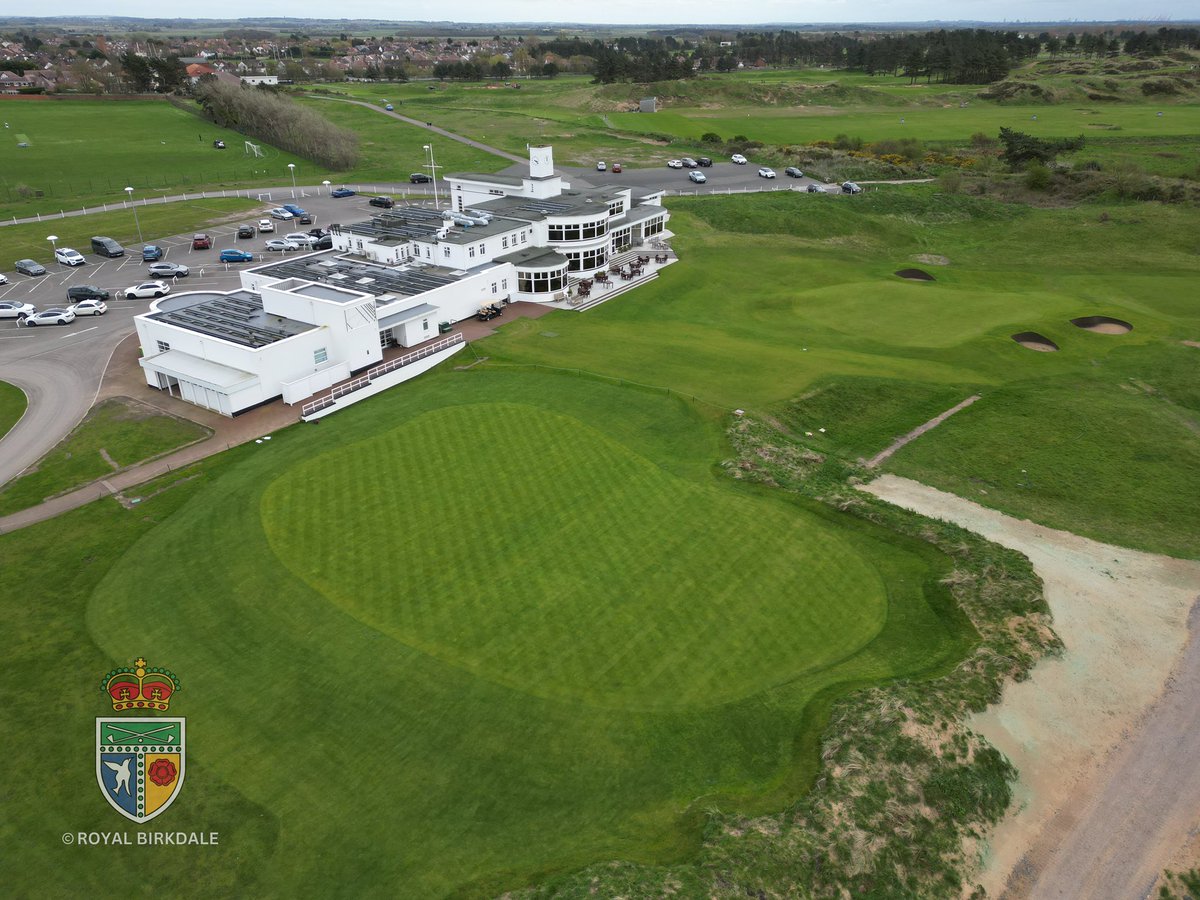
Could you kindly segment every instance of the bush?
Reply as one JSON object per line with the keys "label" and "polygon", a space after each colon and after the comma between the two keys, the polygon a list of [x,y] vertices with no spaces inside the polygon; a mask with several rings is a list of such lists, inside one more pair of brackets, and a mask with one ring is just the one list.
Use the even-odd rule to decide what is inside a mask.
{"label": "bush", "polygon": [[1025,175],[1025,184],[1028,189],[1036,191],[1044,191],[1048,189],[1052,178],[1052,174],[1049,168],[1039,162],[1033,162],[1027,167]]}
{"label": "bush", "polygon": [[958,170],[950,170],[939,176],[938,181],[939,188],[946,193],[958,193],[962,190],[963,176]]}
{"label": "bush", "polygon": [[997,139],[983,132],[976,132],[970,136],[970,141],[973,147],[980,149],[987,149],[996,147],[999,143]]}
{"label": "bush", "polygon": [[1140,87],[1143,94],[1147,96],[1164,95],[1173,95],[1179,92],[1178,86],[1172,81],[1165,79],[1159,79],[1155,80],[1147,80],[1142,82]]}
{"label": "bush", "polygon": [[722,139],[719,134],[712,132],[706,132],[701,137],[701,142],[707,144],[722,144]]}
{"label": "bush", "polygon": [[862,137],[855,137],[851,138],[844,134],[838,134],[834,140],[833,145],[836,149],[847,150],[861,150],[864,144]]}

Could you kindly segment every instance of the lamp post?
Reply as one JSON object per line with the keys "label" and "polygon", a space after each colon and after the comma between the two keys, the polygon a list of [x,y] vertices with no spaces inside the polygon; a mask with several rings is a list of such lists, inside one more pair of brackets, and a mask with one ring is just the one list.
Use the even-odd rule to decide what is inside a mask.
{"label": "lamp post", "polygon": [[327,188],[327,194],[331,193],[331,186],[330,188],[331,183],[329,180],[325,180],[321,183]]}
{"label": "lamp post", "polygon": [[140,227],[140,223],[136,209],[136,204],[133,204],[133,192],[134,188],[132,186],[128,186],[123,189],[127,194],[130,202],[133,206],[133,211],[137,230],[139,238],[139,243],[144,241]]}
{"label": "lamp post", "polygon": [[289,169],[291,174],[293,185],[292,199],[295,199],[296,182],[295,171],[295,164],[290,163],[286,165]]}
{"label": "lamp post", "polygon": [[52,245],[52,256],[56,251],[56,241],[58,240],[58,236],[54,235],[47,236],[47,239]]}
{"label": "lamp post", "polygon": [[422,148],[429,152],[430,163],[422,167],[430,169],[432,180],[434,194],[435,210],[439,207],[436,177],[436,169],[440,167],[435,164],[433,148],[431,144],[425,144]]}

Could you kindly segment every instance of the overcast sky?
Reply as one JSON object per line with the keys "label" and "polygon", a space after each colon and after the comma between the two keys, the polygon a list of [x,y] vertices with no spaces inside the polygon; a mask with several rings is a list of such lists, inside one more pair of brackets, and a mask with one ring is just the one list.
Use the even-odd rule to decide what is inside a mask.
{"label": "overcast sky", "polygon": [[[653,0],[595,0],[589,3],[565,3],[560,0],[457,0],[453,4],[408,6],[389,0],[342,0],[336,4],[287,0],[207,0],[202,4],[164,3],[160,0],[112,0],[99,6],[92,0],[61,0],[39,14],[59,16],[109,14],[153,18],[179,17],[227,18],[254,17],[424,19],[444,16],[458,22],[576,22],[626,24],[709,24],[889,22],[966,20],[996,22],[1039,21],[1175,20],[1200,18],[1200,4],[1195,0],[962,0],[950,4],[936,0]],[[0,0],[0,14],[18,13],[17,0]]]}

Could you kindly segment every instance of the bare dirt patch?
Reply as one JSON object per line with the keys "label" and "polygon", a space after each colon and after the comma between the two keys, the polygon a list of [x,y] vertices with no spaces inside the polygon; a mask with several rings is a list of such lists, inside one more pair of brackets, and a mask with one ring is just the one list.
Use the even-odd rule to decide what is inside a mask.
{"label": "bare dirt patch", "polygon": [[948,266],[950,262],[949,258],[943,255],[931,254],[919,254],[912,257],[917,261],[929,265],[944,266]]}
{"label": "bare dirt patch", "polygon": [[1200,348],[1200,341],[1183,340],[1181,343],[1187,346],[1196,348]]}
{"label": "bare dirt patch", "polygon": [[1133,326],[1126,321],[1105,316],[1090,316],[1071,319],[1071,323],[1079,328],[1096,333],[1114,335],[1127,334],[1133,330]]}
{"label": "bare dirt patch", "polygon": [[980,395],[972,395],[951,408],[919,426],[895,441],[885,449],[866,462],[867,467],[873,468],[877,467],[905,445],[936,427],[953,415],[980,399]]}
{"label": "bare dirt patch", "polygon": [[1057,344],[1048,338],[1036,332],[1022,332],[1011,335],[1011,338],[1020,345],[1028,349],[1040,352],[1056,352],[1060,349]]}
{"label": "bare dirt patch", "polygon": [[990,897],[1141,897],[1193,836],[1200,797],[1200,635],[1200,563],[1122,549],[1015,519],[909,480],[888,475],[863,488],[888,501],[965,527],[1028,556],[1041,579],[1065,652],[1038,664],[1027,681],[1008,685],[1000,702],[968,722],[1013,762],[1021,774],[1015,789],[1016,807],[993,833],[980,880]]}
{"label": "bare dirt patch", "polygon": [[903,279],[909,280],[931,282],[936,280],[931,274],[920,269],[912,268],[906,268],[895,272],[894,274]]}

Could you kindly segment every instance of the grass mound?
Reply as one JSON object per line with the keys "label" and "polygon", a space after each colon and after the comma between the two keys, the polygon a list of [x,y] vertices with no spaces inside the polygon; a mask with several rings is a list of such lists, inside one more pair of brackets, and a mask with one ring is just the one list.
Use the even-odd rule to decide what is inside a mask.
{"label": "grass mound", "polygon": [[23,391],[15,386],[6,382],[0,382],[0,439],[2,439],[22,417],[27,406],[27,398]]}

